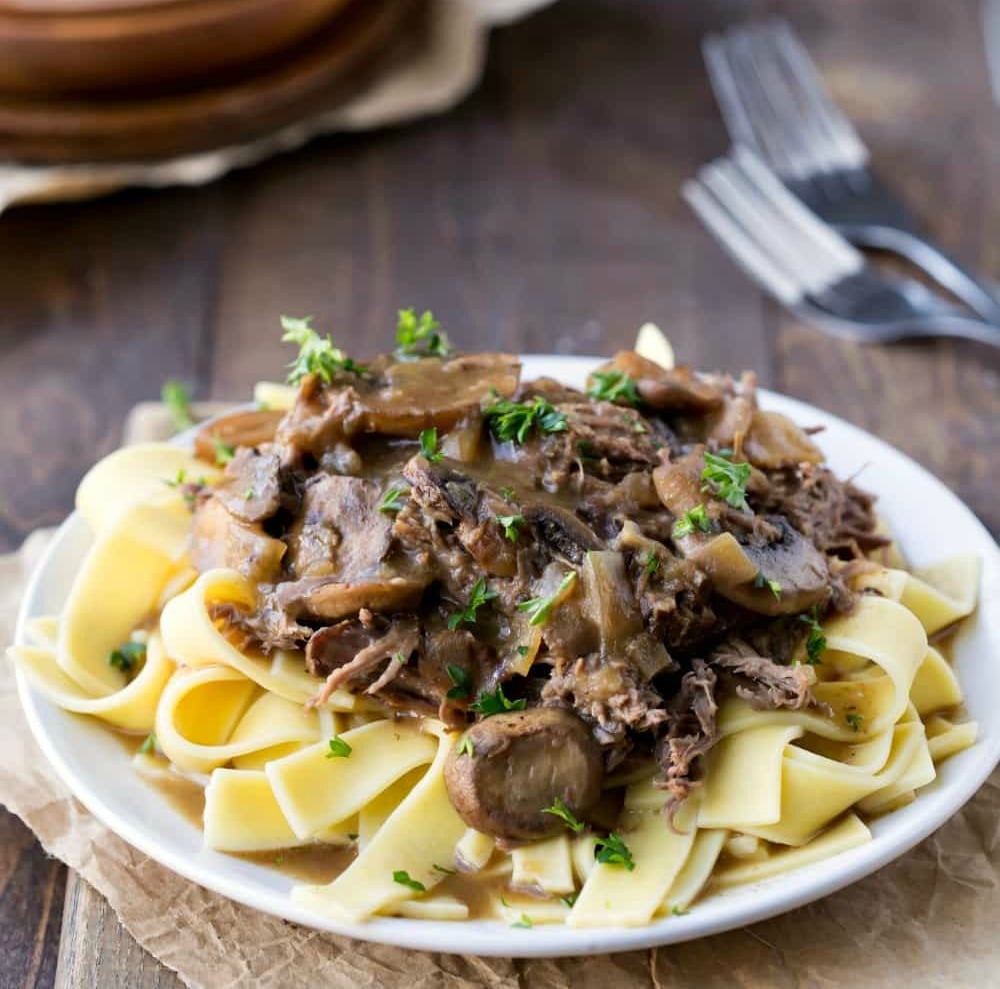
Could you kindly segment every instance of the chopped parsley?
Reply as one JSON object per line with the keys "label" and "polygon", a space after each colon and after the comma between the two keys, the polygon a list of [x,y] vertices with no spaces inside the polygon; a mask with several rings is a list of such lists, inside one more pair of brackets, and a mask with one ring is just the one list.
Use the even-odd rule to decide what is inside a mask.
{"label": "chopped parsley", "polygon": [[460,742],[457,748],[457,756],[466,755],[473,758],[475,754],[475,749],[474,744],[469,736],[465,735]]}
{"label": "chopped parsley", "polygon": [[672,535],[675,540],[693,534],[696,529],[702,532],[708,532],[711,528],[711,523],[707,516],[705,507],[702,503],[685,512],[680,518],[676,520],[672,528]]}
{"label": "chopped parsley", "polygon": [[378,506],[378,511],[384,513],[397,512],[401,510],[403,506],[403,499],[409,496],[409,489],[401,486],[392,485],[388,488]]}
{"label": "chopped parsley", "polygon": [[754,587],[761,588],[767,587],[772,593],[777,600],[781,600],[782,586],[780,582],[776,580],[767,578],[759,571],[754,580]]}
{"label": "chopped parsley", "polygon": [[351,745],[339,736],[335,736],[329,740],[329,751],[325,754],[327,759],[338,758],[345,758],[350,756],[353,750]]}
{"label": "chopped parsley", "polygon": [[683,916],[688,914],[691,912],[689,910],[681,908],[679,905],[675,904],[671,906],[671,911],[670,911],[673,916]]}
{"label": "chopped parsley", "polygon": [[462,624],[476,624],[478,610],[482,605],[498,596],[496,591],[487,590],[485,579],[481,577],[476,582],[472,589],[467,605],[464,609],[453,614],[449,618],[447,623],[449,630],[455,630]]}
{"label": "chopped parsley", "polygon": [[498,493],[505,499],[509,501],[513,500],[516,496],[516,491],[510,487],[506,486],[498,489]]}
{"label": "chopped parsley", "polygon": [[560,798],[557,797],[551,806],[543,810],[543,813],[550,814],[560,818],[570,829],[576,833],[580,833],[584,830],[585,826],[584,822],[580,821]]}
{"label": "chopped parsley", "polygon": [[654,552],[649,551],[641,559],[643,569],[643,573],[648,579],[658,572],[660,565],[660,559]]}
{"label": "chopped parsley", "polygon": [[849,711],[845,715],[845,720],[849,727],[855,732],[860,732],[863,722],[863,717],[859,712]]}
{"label": "chopped parsley", "polygon": [[457,875],[457,870],[445,867],[438,864],[432,864],[432,869],[437,872],[443,875]]}
{"label": "chopped parsley", "polygon": [[447,664],[445,668],[449,678],[454,685],[446,694],[447,699],[462,699],[470,696],[472,687],[471,675],[463,668],[454,664]]}
{"label": "chopped parsley", "polygon": [[398,345],[396,355],[400,358],[427,356],[447,357],[453,349],[446,333],[440,330],[441,325],[428,310],[417,317],[413,308],[398,310],[398,321],[396,335]]}
{"label": "chopped parsley", "polygon": [[156,745],[156,736],[154,732],[151,732],[146,738],[138,750],[138,753],[144,755],[152,753],[155,749]]}
{"label": "chopped parsley", "polygon": [[706,451],[704,455],[705,466],[701,474],[702,490],[713,494],[735,508],[749,510],[745,495],[746,487],[751,475],[751,466],[747,463],[737,463],[720,454],[713,454]]}
{"label": "chopped parsley", "polygon": [[531,919],[527,914],[522,912],[518,921],[511,924],[511,927],[529,929],[533,927],[533,923]]}
{"label": "chopped parsley", "polygon": [[129,641],[112,651],[108,658],[109,665],[123,672],[129,672],[137,665],[141,664],[146,658],[147,647],[145,643],[133,641]]}
{"label": "chopped parsley", "polygon": [[419,435],[420,450],[422,455],[429,461],[433,463],[441,462],[443,455],[438,448],[438,432],[436,427],[431,427],[422,431]]}
{"label": "chopped parsley", "polygon": [[575,571],[569,571],[565,575],[556,592],[546,597],[537,597],[526,600],[517,604],[517,610],[530,613],[529,625],[533,626],[544,625],[548,619],[557,599],[571,586],[576,579],[577,575]]}
{"label": "chopped parsley", "polygon": [[808,625],[809,630],[805,645],[808,665],[815,665],[821,664],[821,657],[827,646],[827,641],[818,620],[818,608],[814,606],[809,615],[799,615],[798,620]]}
{"label": "chopped parsley", "polygon": [[254,487],[248,487],[244,492],[244,500],[248,501],[253,500],[256,496],[256,491]]}
{"label": "chopped parsley", "polygon": [[512,441],[522,445],[534,427],[541,434],[565,431],[567,427],[565,414],[557,410],[544,398],[537,396],[529,402],[515,402],[497,397],[496,401],[483,411],[491,431],[502,442]]}
{"label": "chopped parsley", "polygon": [[617,833],[612,831],[607,838],[599,838],[595,847],[596,862],[622,866],[629,871],[635,870],[635,864],[630,850],[623,840]]}
{"label": "chopped parsley", "polygon": [[594,372],[592,376],[593,382],[588,389],[588,393],[593,399],[608,401],[624,401],[637,407],[641,400],[636,388],[635,382],[627,373],[620,371],[609,371],[607,372]]}
{"label": "chopped parsley", "polygon": [[235,455],[235,447],[225,442],[218,436],[212,436],[215,461],[218,466],[223,466],[232,461]]}
{"label": "chopped parsley", "polygon": [[288,366],[287,383],[294,385],[310,374],[315,374],[326,384],[330,384],[334,375],[341,371],[361,374],[368,370],[365,366],[358,364],[333,345],[330,336],[321,337],[310,325],[312,317],[296,318],[281,316],[281,325],[284,332],[281,341],[297,344],[300,348],[298,356]]}
{"label": "chopped parsley", "polygon": [[579,895],[577,891],[560,897],[560,901],[570,909],[574,907]]}
{"label": "chopped parsley", "polygon": [[175,431],[182,432],[194,426],[195,422],[190,406],[191,398],[190,393],[186,387],[178,381],[169,379],[161,386],[161,399],[168,411],[172,419]]}
{"label": "chopped parsley", "polygon": [[498,685],[494,692],[482,691],[474,703],[470,705],[470,709],[481,714],[486,717],[509,711],[524,710],[527,703],[525,699],[509,700],[504,693],[502,685]]}
{"label": "chopped parsley", "polygon": [[516,649],[517,654],[523,658],[529,654],[530,650],[529,646],[522,645],[518,645]]}
{"label": "chopped parsley", "polygon": [[393,660],[401,665],[405,665],[408,659],[408,656],[404,655],[402,651],[394,653]]}
{"label": "chopped parsley", "polygon": [[524,524],[524,516],[517,514],[513,515],[501,516],[496,516],[496,520],[504,530],[504,534],[509,541],[516,542],[518,538],[518,527]]}
{"label": "chopped parsley", "polygon": [[411,878],[406,870],[397,870],[392,873],[394,883],[395,882],[418,892],[426,892],[426,886],[422,883]]}

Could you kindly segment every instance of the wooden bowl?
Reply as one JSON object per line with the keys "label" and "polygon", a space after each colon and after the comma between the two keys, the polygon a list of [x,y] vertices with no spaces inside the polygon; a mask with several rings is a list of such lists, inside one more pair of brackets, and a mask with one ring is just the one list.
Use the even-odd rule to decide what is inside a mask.
{"label": "wooden bowl", "polygon": [[265,135],[317,113],[331,110],[353,96],[375,74],[382,60],[424,29],[426,0],[351,0],[340,14],[304,43],[239,78],[178,93],[98,99],[27,100],[0,96],[0,159],[28,162],[90,162],[159,159],[242,143]]}
{"label": "wooden bowl", "polygon": [[0,0],[0,94],[39,98],[184,89],[248,67],[302,41],[332,18],[348,0],[86,0],[71,4],[65,0]]}

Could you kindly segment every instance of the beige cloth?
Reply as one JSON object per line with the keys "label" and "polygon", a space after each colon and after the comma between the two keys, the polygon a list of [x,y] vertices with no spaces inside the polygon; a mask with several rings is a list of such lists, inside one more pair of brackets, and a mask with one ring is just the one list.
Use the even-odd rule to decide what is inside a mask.
{"label": "beige cloth", "polygon": [[[697,989],[839,987],[854,989],[965,989],[1000,985],[1000,772],[995,774],[963,811],[919,847],[871,877],[814,904],[752,927],[680,945],[596,958],[515,961],[420,953],[310,931],[242,906],[188,882],[128,846],[90,815],[57,779],[31,737],[17,699],[12,663],[0,660],[0,801],[25,821],[47,850],[75,869],[106,897],[122,922],[145,948],[193,987],[259,986],[286,989],[346,989],[358,986],[463,989],[586,989],[692,987]],[[27,575],[50,537],[47,531],[30,536],[20,553],[0,559],[0,644],[11,641],[16,609]],[[162,438],[170,428],[161,407],[146,405],[133,412],[126,430],[131,440]],[[461,924],[455,924],[455,945],[461,944]]]}
{"label": "beige cloth", "polygon": [[294,150],[318,135],[389,126],[447,110],[461,100],[478,82],[484,65],[486,41],[490,27],[512,22],[553,0],[430,0],[427,31],[422,34],[422,47],[392,59],[366,89],[344,104],[246,144],[155,162],[42,166],[0,165],[0,211],[17,202],[91,198],[128,186],[200,185],[212,181],[236,168],[247,167],[273,155]]}

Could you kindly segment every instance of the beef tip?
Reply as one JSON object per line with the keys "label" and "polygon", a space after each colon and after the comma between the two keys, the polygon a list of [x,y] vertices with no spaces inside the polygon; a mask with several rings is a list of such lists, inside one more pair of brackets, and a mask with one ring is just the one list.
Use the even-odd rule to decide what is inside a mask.
{"label": "beef tip", "polygon": [[[396,616],[383,633],[375,637],[373,628],[366,628],[363,622],[340,624],[317,632],[307,647],[307,669],[316,670],[327,667],[331,668],[319,693],[309,702],[313,705],[323,705],[337,688],[348,686],[354,678],[367,675],[384,662],[388,663],[383,672],[367,688],[367,693],[374,694],[390,683],[400,672],[408,659],[420,644],[420,631],[416,619],[410,616]],[[360,650],[351,652],[359,644]],[[320,639],[314,646],[313,640]]]}
{"label": "beef tip", "polygon": [[195,439],[195,453],[198,458],[212,464],[217,464],[220,444],[237,449],[244,447],[258,447],[272,442],[284,413],[278,410],[242,409],[213,419],[200,428]]}
{"label": "beef tip", "polygon": [[414,576],[384,575],[344,582],[334,578],[310,577],[284,582],[263,590],[262,596],[271,606],[287,611],[294,617],[319,622],[329,622],[356,614],[362,609],[385,613],[405,612],[417,609],[428,579]]}
{"label": "beef tip", "polygon": [[757,653],[753,647],[739,638],[733,638],[714,650],[709,658],[710,664],[716,669],[733,675],[737,681],[736,694],[759,709],[789,708],[797,710],[815,703],[810,689],[816,680],[814,671],[808,665],[785,666]]}
{"label": "beef tip", "polygon": [[878,531],[878,521],[874,509],[875,497],[848,481],[840,480],[827,468],[804,462],[793,468],[767,472],[767,485],[762,500],[766,510],[784,515],[798,531],[811,540],[824,553],[849,560],[861,558],[891,541]]}
{"label": "beef tip", "polygon": [[378,509],[382,496],[380,486],[372,481],[356,477],[320,474],[309,480],[304,490],[300,514],[285,537],[289,548],[286,566],[293,579],[334,575],[343,582],[351,582],[378,574],[392,543],[392,519]]}
{"label": "beef tip", "polygon": [[648,731],[663,723],[667,717],[661,697],[625,658],[606,658],[596,653],[574,659],[557,657],[549,679],[542,689],[542,704],[571,708],[591,727],[597,741],[603,746],[609,747],[608,768],[613,768],[628,753],[627,733]]}
{"label": "beef tip", "polygon": [[483,570],[495,576],[512,577],[517,573],[517,545],[506,537],[497,517],[513,514],[509,503],[493,488],[480,482],[461,469],[462,465],[445,459],[433,464],[420,455],[411,459],[403,469],[404,477],[411,483],[410,500],[420,509],[431,524],[436,526],[440,523],[453,528],[458,542]]}
{"label": "beef tip", "polygon": [[264,606],[251,613],[228,603],[216,603],[211,610],[213,619],[222,621],[224,630],[231,639],[236,636],[234,645],[242,651],[257,649],[266,654],[276,649],[294,650],[302,648],[313,633],[312,629],[296,622],[285,611]]}
{"label": "beef tip", "polygon": [[675,809],[700,782],[703,758],[717,742],[720,736],[716,723],[717,705],[715,697],[717,678],[712,669],[701,659],[695,659],[690,670],[682,676],[678,690],[669,703],[669,721],[667,730],[656,747],[662,775],[656,784],[670,793],[669,811]]}
{"label": "beef tip", "polygon": [[216,568],[235,569],[255,584],[268,583],[278,579],[286,547],[284,543],[267,535],[259,524],[245,522],[229,512],[222,500],[213,495],[199,502],[195,510],[192,532],[190,554],[192,565],[201,572]]}
{"label": "beef tip", "polygon": [[445,766],[445,780],[450,800],[458,813],[470,827],[508,842],[532,841],[564,832],[565,823],[545,810],[561,800],[572,813],[583,819],[600,798],[602,771],[601,753],[586,726],[571,712],[553,708],[536,708],[524,711],[503,713],[485,719],[466,730],[467,745],[453,747]]}
{"label": "beef tip", "polygon": [[416,438],[425,429],[433,427],[443,433],[479,411],[480,404],[494,392],[508,398],[517,388],[521,366],[515,356],[504,354],[476,354],[445,359],[429,358],[398,362],[389,356],[375,359],[364,374],[337,374],[327,387],[314,375],[303,380],[295,405],[279,426],[277,438],[285,462],[296,463],[309,456],[317,460],[334,444],[360,433],[376,433],[388,436]]}
{"label": "beef tip", "polygon": [[582,563],[587,552],[603,548],[603,543],[591,529],[571,511],[549,503],[539,501],[534,503],[525,503],[520,509],[525,521],[531,525],[543,549],[577,566]]}
{"label": "beef tip", "polygon": [[683,366],[668,370],[632,351],[620,351],[606,364],[599,368],[600,372],[618,371],[627,374],[636,384],[636,389],[643,402],[658,412],[670,414],[702,415],[720,407],[723,400],[723,394],[719,389],[701,379],[690,369]]}
{"label": "beef tip", "polygon": [[554,405],[586,401],[586,394],[578,389],[566,385],[554,379],[547,377],[542,377],[521,384],[515,396],[516,400],[520,402],[529,401],[534,398],[540,397]]}
{"label": "beef tip", "polygon": [[240,447],[227,465],[221,483],[215,487],[215,494],[231,514],[247,522],[261,522],[273,516],[282,504],[281,468],[279,457],[270,448]]}

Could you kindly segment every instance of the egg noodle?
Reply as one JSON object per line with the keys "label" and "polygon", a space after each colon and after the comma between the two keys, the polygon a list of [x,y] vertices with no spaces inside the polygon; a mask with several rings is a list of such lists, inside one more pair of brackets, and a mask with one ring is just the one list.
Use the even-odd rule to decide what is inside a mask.
{"label": "egg noodle", "polygon": [[[177,446],[150,444],[121,449],[95,466],[80,485],[76,504],[95,536],[61,615],[32,624],[33,644],[10,650],[14,661],[36,690],[64,709],[97,718],[115,730],[155,737],[133,761],[140,773],[163,767],[205,783],[204,840],[207,848],[230,853],[276,851],[317,844],[357,847],[352,863],[327,885],[297,885],[290,895],[316,913],[352,922],[380,915],[462,920],[471,910],[460,897],[434,890],[454,870],[481,877],[490,904],[477,912],[520,926],[559,922],[575,927],[637,926],[688,908],[699,896],[769,878],[870,841],[864,818],[903,806],[934,780],[939,761],[975,743],[976,724],[951,720],[963,694],[949,662],[927,639],[971,613],[975,606],[978,561],[965,556],[909,573],[896,553],[892,565],[858,579],[855,589],[868,588],[852,613],[822,623],[827,648],[816,670],[815,697],[825,708],[758,710],[736,697],[721,702],[718,723],[723,737],[706,759],[704,781],[668,823],[664,814],[665,793],[649,778],[625,781],[624,808],[616,830],[627,841],[633,867],[595,859],[596,836],[572,831],[506,851],[465,825],[448,799],[443,773],[445,758],[462,737],[432,718],[388,718],[372,700],[337,689],[321,706],[308,707],[317,681],[305,671],[301,653],[279,650],[267,656],[238,648],[213,618],[213,604],[254,605],[257,589],[236,571],[214,569],[198,575],[186,557],[191,517],[178,484],[163,483],[186,473],[212,482],[218,474]],[[145,661],[130,674],[108,662],[109,654],[129,640],[146,643]]]}

